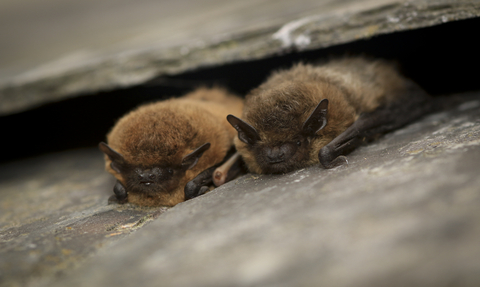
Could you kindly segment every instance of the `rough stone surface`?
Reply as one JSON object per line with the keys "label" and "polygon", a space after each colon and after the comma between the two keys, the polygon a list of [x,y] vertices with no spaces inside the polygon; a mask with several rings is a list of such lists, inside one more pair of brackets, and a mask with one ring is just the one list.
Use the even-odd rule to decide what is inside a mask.
{"label": "rough stone surface", "polygon": [[[306,0],[300,1],[243,1],[241,5],[234,1],[169,1],[158,7],[148,1],[142,5],[129,2],[109,10],[108,0],[103,0],[104,5],[90,7],[92,14],[79,14],[88,10],[88,4],[83,4],[77,9],[70,7],[73,11],[80,11],[71,18],[75,28],[90,27],[91,36],[84,31],[81,38],[75,33],[65,33],[58,43],[49,45],[40,50],[38,45],[9,46],[10,41],[2,41],[5,46],[16,53],[24,52],[16,63],[25,61],[30,55],[49,55],[53,58],[39,67],[30,67],[23,72],[4,77],[0,82],[0,116],[28,109],[45,103],[92,92],[124,87],[142,83],[159,75],[171,75],[202,67],[219,65],[232,62],[262,58],[287,51],[316,49],[392,32],[409,30],[480,16],[480,0],[422,0],[418,1],[390,0],[336,1],[331,0],[317,1]],[[8,5],[16,2],[6,2],[4,20],[8,24],[9,19],[18,19],[17,14],[9,13]],[[49,31],[44,35],[55,35],[57,25],[47,22],[43,27]],[[137,21],[128,26],[128,22],[120,19],[134,17]],[[77,49],[66,44],[79,40]],[[113,26],[103,25],[102,21],[118,24]],[[92,20],[83,19],[81,15],[90,15]],[[57,1],[51,1],[51,5],[58,7]],[[193,5],[192,9],[184,9],[185,5]],[[42,10],[48,8],[48,4],[42,4]],[[90,26],[97,21],[99,28]],[[9,32],[9,25],[3,25],[4,29]],[[47,9],[47,16],[55,10]],[[158,10],[161,15],[151,13]],[[101,34],[109,37],[99,38]],[[96,17],[95,11],[102,16]],[[61,10],[57,13],[63,13],[67,10]],[[44,18],[57,19],[49,16]]]}
{"label": "rough stone surface", "polygon": [[128,235],[160,215],[167,208],[144,208],[129,206],[107,205],[107,198],[111,195],[114,181],[103,172],[103,158],[101,152],[94,150],[79,150],[49,155],[4,165],[0,167],[0,286],[23,286],[29,282],[40,280],[45,277],[52,278],[84,261],[87,257],[113,242]]}
{"label": "rough stone surface", "polygon": [[[133,207],[105,206],[106,199],[111,193],[112,180],[104,171],[100,153],[94,150],[85,150],[49,155],[1,166],[0,265],[0,286],[317,286],[480,286],[480,92],[461,96],[464,103],[450,110],[433,114],[358,149],[349,155],[349,166],[328,170],[316,166],[283,175],[246,175],[198,198],[180,204],[159,215],[164,209],[139,210]],[[156,219],[132,234],[121,226],[132,226],[145,216]]]}

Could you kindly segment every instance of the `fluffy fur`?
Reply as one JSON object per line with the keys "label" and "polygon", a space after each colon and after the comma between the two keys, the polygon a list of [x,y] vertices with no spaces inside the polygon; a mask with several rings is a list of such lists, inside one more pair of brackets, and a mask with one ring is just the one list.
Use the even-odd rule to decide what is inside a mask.
{"label": "fluffy fur", "polygon": [[[249,93],[246,98],[242,119],[256,129],[260,138],[256,144],[250,145],[235,137],[235,146],[242,156],[250,171],[257,173],[283,173],[319,163],[318,155],[320,150],[354,123],[362,113],[372,112],[380,106],[387,105],[396,100],[406,92],[407,80],[400,75],[393,64],[380,60],[370,60],[360,57],[333,60],[323,64],[315,65],[300,63],[287,70],[277,71],[270,76],[267,81]],[[302,136],[302,126],[312,112],[322,99],[328,99],[327,125],[315,134],[309,137]],[[296,151],[290,160],[278,164],[272,165],[266,162],[264,154],[266,146],[270,148],[286,144],[290,150]]]}
{"label": "fluffy fur", "polygon": [[[128,202],[145,206],[156,206],[161,205],[172,206],[184,201],[184,188],[187,182],[193,179],[197,174],[210,167],[221,162],[232,145],[236,132],[225,119],[226,115],[230,113],[241,113],[243,106],[243,101],[239,98],[229,94],[225,90],[216,88],[212,89],[201,88],[180,98],[167,100],[145,105],[138,108],[127,114],[119,120],[107,136],[108,144],[111,148],[123,156],[124,160],[129,167],[127,172],[117,172],[111,167],[112,159],[105,154],[106,170],[113,175],[126,189],[128,193]],[[135,168],[155,168],[167,169],[172,173],[170,182],[165,185],[162,184],[153,190],[147,190],[135,189],[128,177],[135,177]],[[211,144],[210,148],[204,152],[194,167],[185,171],[181,169],[182,159],[196,149],[207,142]]]}

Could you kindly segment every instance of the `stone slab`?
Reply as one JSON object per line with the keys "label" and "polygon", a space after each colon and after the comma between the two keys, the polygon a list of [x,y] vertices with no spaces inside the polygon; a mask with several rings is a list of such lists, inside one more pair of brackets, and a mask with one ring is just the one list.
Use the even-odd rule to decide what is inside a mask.
{"label": "stone slab", "polygon": [[216,66],[228,63],[258,59],[287,52],[311,50],[368,38],[384,34],[421,28],[480,16],[480,0],[431,0],[409,1],[402,0],[322,1],[303,0],[295,2],[270,0],[224,1],[124,1],[120,3],[109,0],[95,1],[65,1],[52,0],[47,3],[23,6],[13,1],[2,2],[0,32],[6,35],[0,54],[5,71],[0,74],[0,116],[23,111],[50,102],[86,94],[136,85],[162,75],[173,75],[203,67]]}
{"label": "stone slab", "polygon": [[[325,286],[480,286],[480,280],[480,133],[480,92],[461,96],[462,104],[450,110],[433,114],[358,149],[349,155],[349,166],[328,170],[315,166],[283,175],[258,175],[248,174],[198,198],[182,203],[170,209],[137,209],[131,206],[105,205],[113,185],[110,176],[103,171],[102,157],[97,150],[82,150],[55,154],[2,165],[0,175],[1,208],[0,223],[0,286]],[[132,234],[131,229],[143,219],[153,219]]]}
{"label": "stone slab", "polygon": [[51,279],[76,266],[90,256],[115,241],[125,237],[158,217],[167,208],[144,208],[129,206],[107,205],[107,198],[111,195],[114,181],[103,172],[103,158],[100,151],[89,149],[47,155],[0,166],[0,286],[19,286],[45,278]]}

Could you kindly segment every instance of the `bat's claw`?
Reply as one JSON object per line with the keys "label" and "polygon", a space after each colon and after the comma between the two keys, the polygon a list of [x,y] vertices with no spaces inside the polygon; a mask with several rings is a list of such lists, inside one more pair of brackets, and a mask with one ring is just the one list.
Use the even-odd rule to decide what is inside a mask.
{"label": "bat's claw", "polygon": [[348,160],[346,156],[340,155],[342,156],[339,156],[329,163],[322,163],[323,166],[328,169],[334,168],[336,167],[348,165]]}
{"label": "bat's claw", "polygon": [[108,204],[116,203],[118,204],[122,204],[127,202],[128,200],[127,196],[127,192],[124,186],[117,180],[115,185],[113,189],[114,193],[108,200]]}
{"label": "bat's claw", "polygon": [[122,201],[127,200],[127,192],[125,188],[120,181],[117,180],[115,185],[113,189],[114,193],[118,200]]}
{"label": "bat's claw", "polygon": [[348,161],[346,156],[340,155],[335,157],[335,153],[331,147],[327,146],[326,146],[320,150],[318,157],[320,162],[325,168],[329,169],[334,168],[339,166],[348,165]]}
{"label": "bat's claw", "polygon": [[207,186],[203,186],[199,189],[198,196],[205,194],[209,189],[209,187]]}
{"label": "bat's claw", "polygon": [[212,178],[212,174],[216,168],[215,166],[209,168],[205,170],[199,174],[192,180],[187,183],[184,189],[184,192],[185,200],[188,200],[201,195],[207,192],[209,188],[209,186],[213,184]]}
{"label": "bat's claw", "polygon": [[238,153],[236,153],[232,156],[230,152],[225,158],[229,160],[224,160],[223,164],[210,167],[199,174],[192,180],[186,184],[184,191],[185,196],[185,200],[188,200],[206,193],[213,184],[219,186],[226,182],[230,181],[237,176],[243,171],[243,167],[242,163],[239,159],[240,157]]}
{"label": "bat's claw", "polygon": [[207,186],[197,183],[196,182],[192,180],[186,184],[184,191],[185,195],[185,200],[188,200],[204,194],[209,190],[209,186]]}

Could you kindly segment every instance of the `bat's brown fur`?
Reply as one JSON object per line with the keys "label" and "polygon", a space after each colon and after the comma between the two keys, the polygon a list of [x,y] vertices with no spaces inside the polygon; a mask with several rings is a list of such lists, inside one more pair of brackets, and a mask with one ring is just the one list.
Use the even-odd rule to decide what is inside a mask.
{"label": "bat's brown fur", "polygon": [[228,94],[225,90],[216,88],[212,89],[201,88],[180,98],[167,100],[145,105],[138,108],[127,114],[119,120],[107,136],[109,146],[122,155],[128,164],[134,166],[153,166],[158,165],[176,167],[180,165],[183,157],[207,142],[211,143],[210,147],[201,157],[198,162],[193,168],[186,171],[185,175],[181,177],[173,189],[156,192],[153,196],[142,193],[129,192],[125,177],[111,168],[111,159],[105,154],[106,170],[113,175],[127,188],[129,202],[145,206],[156,206],[161,205],[172,206],[184,201],[184,188],[187,182],[191,180],[202,171],[221,162],[232,145],[236,132],[225,119],[226,115],[230,113],[241,113],[243,106],[243,101],[238,97]]}
{"label": "bat's brown fur", "polygon": [[[361,113],[371,112],[381,105],[385,105],[394,100],[404,93],[406,79],[399,75],[395,67],[390,63],[380,60],[371,61],[361,57],[355,58],[344,58],[331,61],[321,65],[298,64],[288,70],[277,71],[270,76],[267,81],[252,91],[247,95],[242,118],[256,129],[261,139],[259,145],[268,145],[272,146],[298,138],[303,124],[319,102],[323,99],[328,99],[328,124],[309,141],[309,149],[304,151],[304,155],[299,157],[297,162],[285,172],[319,163],[318,155],[319,150],[341,133],[355,121]],[[264,173],[254,153],[249,146],[235,137],[235,144],[250,171],[257,173]]]}

